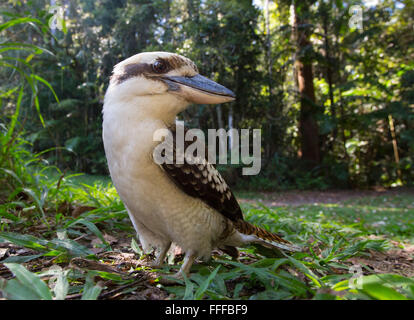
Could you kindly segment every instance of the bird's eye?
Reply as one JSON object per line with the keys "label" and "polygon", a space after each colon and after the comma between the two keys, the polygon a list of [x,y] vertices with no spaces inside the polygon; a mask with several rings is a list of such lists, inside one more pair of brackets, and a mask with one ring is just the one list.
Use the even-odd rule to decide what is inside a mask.
{"label": "bird's eye", "polygon": [[161,61],[156,61],[153,65],[152,67],[154,71],[154,72],[158,73],[162,73],[166,72],[167,68],[167,66],[165,62]]}

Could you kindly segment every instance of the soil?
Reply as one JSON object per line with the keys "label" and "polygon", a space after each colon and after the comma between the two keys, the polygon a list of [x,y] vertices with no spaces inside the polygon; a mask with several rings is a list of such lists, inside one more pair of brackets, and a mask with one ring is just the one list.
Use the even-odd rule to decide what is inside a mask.
{"label": "soil", "polygon": [[253,199],[238,197],[239,202],[244,203],[252,203],[260,202],[267,206],[297,206],[311,204],[320,204],[339,203],[350,200],[355,200],[359,198],[386,196],[393,196],[406,194],[414,196],[414,188],[395,188],[391,189],[377,188],[370,190],[340,190],[318,191],[306,191],[298,190],[275,192],[258,192],[256,197]]}

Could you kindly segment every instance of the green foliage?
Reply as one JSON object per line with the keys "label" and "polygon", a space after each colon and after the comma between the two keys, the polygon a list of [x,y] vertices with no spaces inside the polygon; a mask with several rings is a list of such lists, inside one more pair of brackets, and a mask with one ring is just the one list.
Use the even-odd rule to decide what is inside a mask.
{"label": "green foliage", "polygon": [[0,287],[1,290],[6,293],[6,297],[10,299],[17,300],[51,300],[52,298],[51,292],[45,283],[35,275],[31,273],[21,265],[13,263],[6,264],[6,266],[12,271],[16,278],[2,283]]}
{"label": "green foliage", "polygon": [[262,169],[259,175],[255,176],[240,177],[236,180],[235,187],[240,190],[261,191],[287,190],[291,189],[308,190],[325,190],[331,188],[341,188],[345,189],[350,187],[348,180],[349,177],[346,163],[338,162],[334,159],[325,158],[321,165],[316,166],[309,170],[308,164],[295,158],[285,157],[276,154],[273,159],[266,164]]}
{"label": "green foliage", "polygon": [[[304,251],[293,255],[277,254],[254,246],[241,249],[240,261],[234,261],[224,256],[214,256],[211,262],[195,264],[189,277],[173,286],[161,286],[162,290],[174,295],[175,299],[393,299],[413,299],[411,291],[412,278],[394,274],[378,274],[368,267],[364,267],[363,286],[359,289],[350,289],[347,282],[353,274],[349,268],[354,264],[348,259],[367,258],[371,252],[387,252],[392,246],[390,241],[405,241],[412,238],[414,221],[414,197],[398,195],[390,197],[363,198],[334,205],[308,205],[296,207],[269,208],[263,205],[243,205],[246,219],[271,231],[280,233],[285,238],[303,247]],[[30,276],[43,279],[52,276],[54,280],[45,282],[53,299],[61,299],[65,296],[74,295],[81,299],[95,299],[109,290],[99,279],[109,280],[112,286],[134,285],[134,277],[128,278],[113,273],[88,269],[81,273],[68,264],[72,257],[83,257],[93,262],[101,259],[77,240],[92,237],[98,239],[105,234],[118,234],[124,230],[133,232],[129,219],[112,186],[104,187],[99,183],[94,186],[72,183],[75,177],[62,181],[59,193],[60,201],[70,200],[75,203],[94,205],[96,209],[86,211],[76,218],[63,214],[63,209],[51,210],[52,206],[46,200],[45,213],[51,230],[38,236],[28,235],[26,230],[34,226],[26,220],[37,220],[35,215],[27,216],[13,212],[14,220],[7,218],[7,222],[3,222],[0,239],[33,250],[31,255],[9,257],[2,261],[8,267],[10,263],[36,265],[46,258],[58,262],[61,269],[52,267]],[[2,281],[0,289],[9,299],[30,298],[21,292],[23,284],[15,284],[12,280]],[[133,252],[140,255],[143,251],[133,239],[131,243]],[[163,272],[176,272],[179,265],[164,267]],[[102,245],[93,246],[109,253],[111,249],[102,241]],[[66,198],[68,189],[74,198]],[[12,230],[20,230],[21,234]]]}
{"label": "green foliage", "polygon": [[[24,125],[30,149],[36,152],[49,149],[43,157],[61,169],[98,174],[107,174],[101,138],[101,108],[104,94],[113,66],[122,59],[142,51],[159,50],[177,52],[195,60],[201,72],[235,91],[238,98],[234,103],[216,107],[200,106],[190,108],[181,116],[190,127],[213,128],[228,128],[227,118],[232,115],[234,128],[262,128],[263,172],[250,180],[237,174],[235,183],[242,187],[255,185],[262,189],[325,189],[333,186],[348,187],[378,185],[390,186],[413,183],[413,93],[412,34],[410,27],[412,7],[408,3],[398,7],[395,2],[385,1],[365,10],[366,20],[363,31],[349,28],[349,8],[355,1],[344,3],[307,1],[297,8],[300,14],[306,14],[307,23],[298,27],[312,38],[313,46],[295,54],[296,45],[291,36],[289,21],[289,2],[270,2],[268,18],[262,6],[255,6],[249,1],[190,0],[184,1],[103,1],[79,0],[68,2],[64,17],[65,31],[55,30],[51,36],[46,23],[50,18],[47,1],[20,1],[12,11],[3,15],[1,51],[7,53],[2,59],[2,65],[22,73],[33,93],[32,97],[23,94],[17,78],[3,83],[1,97],[4,107],[14,101],[19,101],[9,127],[9,139],[19,118],[32,119]],[[313,64],[316,101],[314,112],[318,127],[322,161],[310,172],[309,165],[299,158],[300,138],[298,134],[299,100],[291,74],[294,60],[304,56]],[[39,91],[38,83],[57,91]],[[398,150],[399,162],[394,155],[394,142]],[[9,116],[8,108],[2,108],[3,115]],[[5,70],[0,73],[6,78],[11,74]],[[393,130],[388,118],[393,118]],[[23,17],[29,11],[33,16]],[[56,95],[61,98],[56,104]]]}
{"label": "green foliage", "polygon": [[[269,19],[249,1],[160,1],[133,0],[109,1],[76,0],[68,3],[63,30],[50,31],[47,1],[17,1],[11,12],[0,11],[0,241],[30,251],[27,255],[16,254],[1,260],[1,267],[10,271],[9,278],[0,280],[0,292],[8,299],[97,299],[109,291],[108,286],[126,286],[123,295],[139,288],[133,277],[87,267],[81,271],[70,263],[74,257],[97,263],[103,257],[95,252],[109,253],[114,248],[105,235],[132,234],[133,230],[126,211],[107,177],[103,183],[92,183],[89,176],[68,175],[68,171],[106,174],[106,164],[101,141],[101,105],[112,67],[119,61],[138,52],[153,50],[175,51],[195,60],[203,74],[233,89],[239,98],[236,102],[214,109],[204,106],[189,109],[182,116],[190,125],[205,128],[230,126],[222,120],[233,115],[234,127],[263,129],[263,172],[258,176],[247,178],[234,173],[238,166],[223,170],[240,189],[254,190],[299,189],[319,189],[376,185],[391,186],[414,183],[413,157],[414,143],[412,29],[413,6],[396,7],[394,2],[385,1],[366,11],[365,30],[349,30],[347,8],[355,2],[304,2],[310,24],[298,26],[313,37],[314,45],[296,54],[313,62],[316,95],[315,116],[319,129],[323,162],[311,167],[298,156],[300,141],[297,128],[300,115],[294,81],[290,78],[296,49],[288,22],[288,2],[271,2]],[[195,264],[190,277],[173,286],[158,286],[179,299],[414,299],[414,278],[395,274],[380,274],[365,265],[361,288],[349,288],[351,259],[367,257],[374,252],[387,252],[396,241],[412,241],[414,232],[414,200],[409,195],[360,200],[336,205],[315,205],[279,208],[244,206],[247,219],[302,246],[304,251],[290,256],[253,246],[243,249],[240,261],[233,261],[224,256],[214,257],[211,262]],[[141,255],[143,250],[134,239],[128,239],[133,253]],[[46,261],[53,267],[39,268]],[[138,272],[152,272],[140,267]],[[85,209],[76,215],[75,208]]]}
{"label": "green foliage", "polygon": [[364,276],[360,279],[362,283],[361,288],[353,289],[349,289],[348,281],[339,282],[334,286],[334,290],[340,291],[345,290],[350,290],[362,297],[367,297],[368,299],[383,300],[413,300],[414,298],[413,292],[414,284],[414,278],[403,277],[395,274],[379,274],[375,275]]}
{"label": "green foliage", "polygon": [[86,279],[85,285],[83,291],[82,298],[80,299],[85,300],[96,300],[103,289],[101,285],[95,285],[91,276],[89,274]]}
{"label": "green foliage", "polygon": [[[243,255],[239,262],[219,259],[214,261],[208,269],[204,266],[198,267],[197,272],[183,282],[185,286],[165,287],[168,291],[176,295],[178,299],[194,298],[194,292],[206,282],[214,267],[217,273],[205,292],[210,299],[238,299],[242,298],[255,299],[287,299],[298,298],[329,299],[413,299],[412,286],[414,279],[394,274],[379,274],[365,275],[361,277],[362,288],[358,289],[350,289],[348,285],[351,277],[350,264],[346,262],[349,258],[367,255],[366,250],[371,250],[384,252],[390,248],[390,242],[384,239],[371,239],[365,238],[374,232],[395,238],[408,237],[403,225],[413,224],[414,213],[412,209],[413,201],[412,197],[381,198],[381,197],[350,202],[341,206],[327,205],[319,205],[270,209],[265,207],[245,210],[248,220],[276,232],[282,233],[284,237],[296,243],[308,243],[309,252],[297,253],[292,256],[284,256],[276,258],[263,257],[255,247],[242,250]],[[374,222],[385,218],[384,228],[380,230]],[[408,220],[398,221],[403,210]],[[368,267],[363,272],[373,272]],[[379,213],[372,211],[375,205]],[[394,226],[400,226],[397,233]],[[296,277],[291,275],[294,268]],[[324,294],[324,289],[332,293]],[[252,261],[252,255],[258,259]],[[236,281],[237,285],[229,285]],[[408,204],[411,209],[405,209]],[[360,223],[355,223],[357,217]],[[413,229],[408,233],[413,235]],[[239,295],[243,289],[244,295]],[[394,232],[389,232],[392,227]],[[363,214],[364,220],[360,219]]]}

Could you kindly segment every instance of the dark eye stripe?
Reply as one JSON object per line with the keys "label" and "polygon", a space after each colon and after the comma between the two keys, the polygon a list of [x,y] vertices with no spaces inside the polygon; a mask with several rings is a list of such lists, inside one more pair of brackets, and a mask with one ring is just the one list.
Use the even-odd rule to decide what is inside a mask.
{"label": "dark eye stripe", "polygon": [[130,78],[135,77],[141,75],[145,73],[150,73],[152,72],[152,68],[150,64],[144,63],[140,63],[136,64],[129,64],[124,67],[124,73],[119,75],[113,75],[111,78],[111,82],[114,81],[118,84],[119,84]]}
{"label": "dark eye stripe", "polygon": [[[111,82],[119,84],[133,77],[149,74],[153,74],[155,73],[159,74],[166,73],[174,69],[178,69],[186,65],[192,68],[198,73],[197,67],[195,65],[191,60],[185,59],[178,56],[172,56],[170,57],[161,59],[161,58],[154,63],[153,64],[143,63],[129,64],[125,66],[122,74],[113,75],[111,78]],[[160,70],[154,69],[156,62],[165,64],[165,69],[161,68]]]}

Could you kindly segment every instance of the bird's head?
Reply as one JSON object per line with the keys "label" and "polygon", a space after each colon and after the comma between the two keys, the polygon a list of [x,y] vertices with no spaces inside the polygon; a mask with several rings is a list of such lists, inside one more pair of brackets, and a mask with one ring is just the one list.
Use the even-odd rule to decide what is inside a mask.
{"label": "bird's head", "polygon": [[105,100],[109,99],[107,96],[121,100],[133,100],[139,98],[147,104],[149,108],[159,108],[158,112],[172,113],[176,114],[186,108],[190,103],[203,104],[217,104],[231,101],[235,99],[235,94],[230,90],[219,84],[200,75],[195,64],[189,59],[177,54],[165,52],[145,52],[133,56],[117,64],[114,68],[107,94]]}

